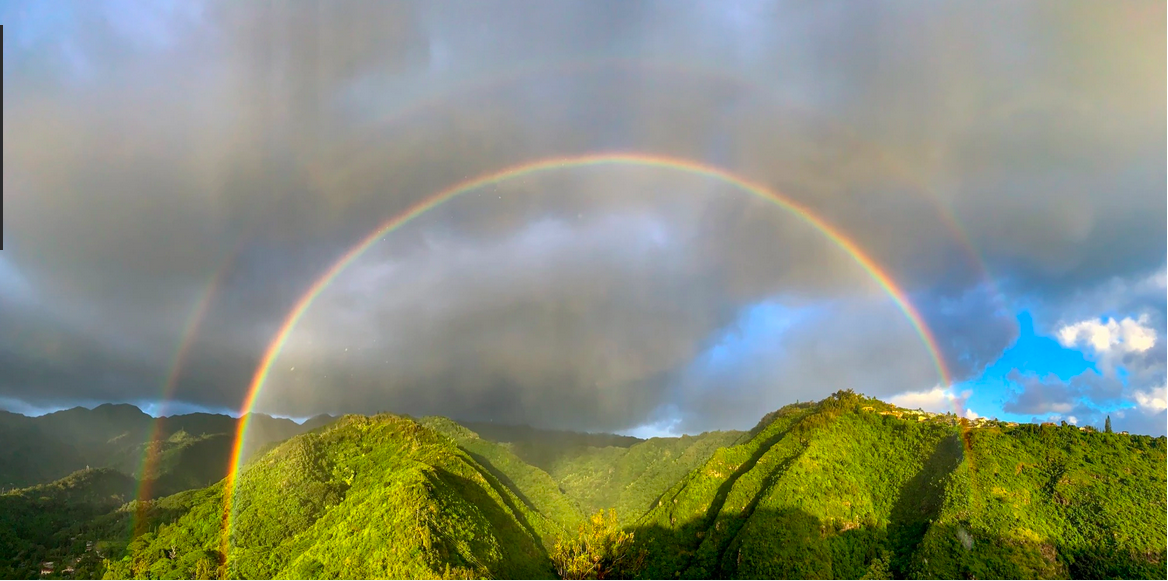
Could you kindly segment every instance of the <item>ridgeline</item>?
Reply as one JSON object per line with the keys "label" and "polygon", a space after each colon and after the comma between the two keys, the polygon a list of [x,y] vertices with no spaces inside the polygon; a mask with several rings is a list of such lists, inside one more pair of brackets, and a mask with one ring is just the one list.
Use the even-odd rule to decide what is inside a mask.
{"label": "ridgeline", "polygon": [[[1164,578],[1166,570],[1166,439],[1065,426],[978,421],[899,408],[849,392],[840,392],[820,402],[790,405],[768,415],[752,430],[650,440],[460,423],[440,417],[346,416],[253,455],[236,484],[229,550],[222,551],[224,481],[140,504],[129,495],[135,480],[111,470],[82,472],[58,483],[17,490],[1,496],[0,548],[14,559],[0,573],[19,578],[90,576],[113,578],[943,578]],[[178,456],[168,463],[165,474],[190,473]],[[42,515],[35,528],[21,523],[33,512]]]}

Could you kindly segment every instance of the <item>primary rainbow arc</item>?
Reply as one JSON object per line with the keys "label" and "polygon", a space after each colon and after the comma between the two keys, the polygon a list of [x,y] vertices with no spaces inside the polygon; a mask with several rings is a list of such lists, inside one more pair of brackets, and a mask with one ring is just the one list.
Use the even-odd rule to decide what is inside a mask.
{"label": "primary rainbow arc", "polygon": [[229,548],[234,490],[241,466],[242,453],[252,408],[266,381],[273,364],[298,321],[324,289],[348,266],[377,241],[417,217],[464,193],[486,186],[532,174],[579,167],[613,165],[665,168],[714,179],[769,201],[790,212],[825,235],[830,241],[843,250],[885,291],[904,314],[922,340],[938,373],[942,386],[949,387],[952,382],[936,340],[923,318],[891,276],[842,232],[816,215],[808,208],[764,186],[710,165],[688,159],[633,153],[601,153],[587,155],[547,158],[514,166],[457,183],[422,200],[388,220],[353,246],[320,276],[301,297],[289,313],[265,352],[255,372],[240,410],[240,419],[224,489],[224,521],[222,547],[225,557]]}

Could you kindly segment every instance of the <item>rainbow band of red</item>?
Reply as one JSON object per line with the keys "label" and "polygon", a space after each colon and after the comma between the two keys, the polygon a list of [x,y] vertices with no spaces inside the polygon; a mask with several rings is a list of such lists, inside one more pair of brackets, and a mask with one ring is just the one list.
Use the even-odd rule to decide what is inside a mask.
{"label": "rainbow band of red", "polygon": [[293,329],[315,299],[338,275],[376,241],[424,213],[464,193],[496,183],[536,173],[591,166],[614,165],[665,168],[714,179],[736,187],[783,208],[818,230],[844,251],[874,279],[906,316],[928,350],[943,386],[951,385],[950,375],[938,348],[936,339],[918,311],[908,300],[905,293],[887,273],[849,238],[805,207],[760,184],[749,181],[718,168],[687,159],[631,153],[608,153],[578,156],[547,158],[511,167],[457,183],[424,199],[387,221],[352,247],[312,284],[296,303],[267,349],[254,375],[240,410],[240,418],[224,491],[224,523],[222,549],[226,557],[229,547],[233,498],[251,411],[275,361]]}

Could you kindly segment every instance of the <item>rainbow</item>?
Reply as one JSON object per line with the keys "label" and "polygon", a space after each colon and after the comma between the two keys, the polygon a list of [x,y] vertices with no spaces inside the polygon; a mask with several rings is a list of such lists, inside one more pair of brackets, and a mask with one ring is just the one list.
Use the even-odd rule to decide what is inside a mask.
{"label": "rainbow", "polygon": [[254,374],[239,412],[240,418],[224,490],[224,515],[222,547],[224,557],[228,554],[235,485],[240,473],[243,449],[252,409],[268,377],[273,364],[297,323],[315,300],[339,274],[377,241],[421,215],[460,195],[482,187],[534,174],[566,169],[599,166],[631,166],[669,169],[716,180],[735,187],[769,202],[793,214],[823,234],[857,263],[890,297],[907,318],[927,349],[943,386],[951,385],[951,377],[935,338],[924,319],[890,275],[843,233],[802,205],[762,185],[734,175],[722,169],[687,159],[632,153],[602,153],[589,155],[547,158],[518,165],[462,181],[423,199],[385,222],[354,245],[329,267],[303,294],[288,314],[264,354]]}
{"label": "rainbow", "polygon": [[145,523],[145,517],[148,507],[146,502],[152,498],[152,485],[154,481],[148,477],[156,469],[160,454],[160,446],[155,445],[161,438],[165,421],[166,404],[171,400],[181,371],[200,328],[226,274],[230,269],[235,252],[232,252],[216,271],[204,286],[198,300],[185,321],[178,348],[172,358],[163,386],[159,409],[153,421],[150,436],[145,442],[145,448],[139,471],[140,477],[136,494],[137,508],[132,529],[134,537],[140,534]]}
{"label": "rainbow", "polygon": [[[553,75],[575,75],[617,71],[635,73],[646,71],[692,77],[736,86],[762,95],[766,103],[780,110],[791,110],[803,117],[815,117],[815,121],[851,146],[868,153],[894,176],[909,186],[909,191],[917,195],[932,207],[940,223],[949,233],[968,263],[977,273],[998,311],[1008,310],[1008,303],[995,277],[966,231],[926,178],[905,159],[864,137],[851,126],[822,115],[817,111],[778,93],[771,85],[736,74],[728,69],[688,62],[681,63],[665,60],[621,57],[613,54],[601,54],[567,61],[532,61],[501,71],[460,79],[456,82],[407,98],[404,103],[384,113],[366,125],[374,127],[356,140],[352,146],[341,148],[327,155],[325,160],[308,159],[304,160],[317,187],[324,193],[345,188],[350,177],[358,173],[363,166],[376,160],[369,155],[371,138],[379,127],[387,127],[402,123],[426,111],[450,104],[460,96],[484,93]],[[955,402],[953,410],[958,416],[964,415],[964,406]]]}

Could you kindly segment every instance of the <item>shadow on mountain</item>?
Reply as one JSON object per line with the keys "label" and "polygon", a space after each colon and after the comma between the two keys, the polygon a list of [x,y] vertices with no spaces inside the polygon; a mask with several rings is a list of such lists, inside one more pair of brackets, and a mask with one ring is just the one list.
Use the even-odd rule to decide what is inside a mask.
{"label": "shadow on mountain", "polygon": [[[633,527],[634,534],[639,546],[648,547],[656,562],[651,568],[656,571],[648,577],[685,578],[699,578],[720,577],[723,572],[721,562],[738,540],[738,536],[743,527],[758,513],[760,518],[765,518],[766,511],[758,512],[758,503],[774,482],[786,472],[803,453],[801,449],[768,472],[759,488],[759,492],[739,514],[728,515],[710,511],[703,517],[675,524],[675,528],[655,527]],[[719,490],[721,497],[718,506],[719,512],[727,497]],[[761,452],[751,458],[756,462],[762,456]]]}
{"label": "shadow on mountain", "polygon": [[537,578],[550,574],[550,558],[534,529],[519,509],[507,500],[507,494],[498,482],[484,475],[485,481],[503,501],[502,505],[493,498],[481,484],[438,467],[434,467],[435,477],[480,510],[489,523],[500,547],[505,548],[498,561],[485,561],[484,557],[499,553],[484,543],[480,546],[474,546],[470,555],[459,554],[456,543],[446,543],[441,554],[444,560],[454,566],[469,567],[475,563],[484,563],[495,576],[504,577]]}
{"label": "shadow on mountain", "polygon": [[685,523],[677,530],[659,526],[634,527],[635,551],[645,551],[647,558],[641,571],[620,571],[622,576],[641,578],[762,578],[820,579],[833,578],[837,568],[850,578],[862,577],[874,563],[878,567],[880,552],[873,549],[872,538],[883,540],[883,531],[851,530],[838,533],[831,531],[817,518],[801,509],[793,508],[782,509],[756,508],[737,534],[720,555],[713,552],[692,553],[687,565],[679,565],[678,561],[669,557],[683,549],[674,543],[679,530],[694,530],[698,522]]}
{"label": "shadow on mountain", "polygon": [[[634,527],[635,550],[647,556],[643,569],[623,574],[643,578],[860,578],[871,579],[916,578],[1162,578],[1166,551],[1135,554],[1116,547],[1116,531],[1089,529],[1086,522],[1079,528],[1085,539],[1077,545],[1056,546],[1024,535],[994,536],[965,522],[937,524],[953,472],[963,460],[964,448],[958,433],[941,439],[917,473],[900,487],[887,524],[873,522],[826,522],[794,505],[775,509],[776,499],[765,501],[773,484],[805,450],[801,449],[767,473],[755,496],[739,514],[721,514],[729,488],[720,488],[708,513],[685,523]],[[769,442],[749,459],[750,466],[755,466],[773,442]],[[739,468],[730,479],[735,482],[750,471]]]}
{"label": "shadow on mountain", "polygon": [[767,496],[775,482],[805,453],[807,446],[803,446],[793,455],[782,462],[769,472],[764,479],[759,492],[747,505],[739,515],[732,522],[727,524],[729,544],[716,547],[718,558],[719,569],[733,570],[733,567],[727,564],[728,555],[733,552],[740,539],[741,528],[750,522],[757,510],[759,502]]}
{"label": "shadow on mountain", "polygon": [[[770,437],[751,455],[749,459],[736,469],[719,487],[705,518],[707,526],[712,523],[720,512],[731,490],[740,477],[753,469],[761,458],[770,451],[774,444],[786,437],[796,423],[784,430],[777,432]],[[790,461],[798,457],[797,453],[793,458],[784,463],[768,474],[767,479],[770,484],[790,466]],[[763,491],[768,487],[764,486]]]}
{"label": "shadow on mountain", "polygon": [[695,558],[688,568],[677,569],[671,560],[661,558],[677,547],[657,544],[662,540],[671,538],[675,531],[658,526],[634,528],[635,551],[644,551],[647,558],[641,570],[617,572],[623,578],[802,579],[851,579],[950,578],[954,579],[1015,578],[1158,578],[1163,575],[1166,553],[1130,554],[1101,547],[1083,548],[1074,555],[1054,550],[1044,543],[970,533],[964,526],[945,525],[930,532],[935,541],[925,561],[920,560],[903,575],[893,570],[893,561],[909,562],[898,551],[891,527],[863,526],[842,531],[799,508],[772,509],[759,507],[743,527],[719,563]]}
{"label": "shadow on mountain", "polygon": [[[522,502],[529,509],[533,511],[538,510],[522,491],[522,488],[515,484],[513,480],[491,463],[489,459],[479,454],[474,453],[462,448],[473,460],[483,467],[496,479]],[[499,493],[501,497],[506,498],[506,496],[500,489]]]}
{"label": "shadow on mountain", "polygon": [[963,457],[962,440],[956,433],[941,440],[918,473],[901,487],[897,500],[892,509],[887,532],[892,550],[891,570],[899,577],[906,577],[910,561],[929,528],[938,515],[944,502],[945,486],[950,475],[960,463]]}

